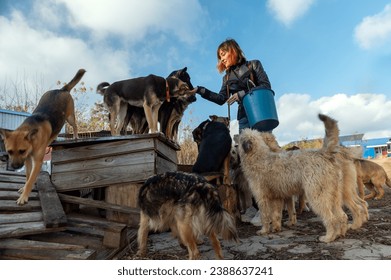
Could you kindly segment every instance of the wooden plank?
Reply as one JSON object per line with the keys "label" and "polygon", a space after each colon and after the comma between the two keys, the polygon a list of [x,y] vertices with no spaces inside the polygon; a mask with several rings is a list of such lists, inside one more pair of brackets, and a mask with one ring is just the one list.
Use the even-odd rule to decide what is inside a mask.
{"label": "wooden plank", "polygon": [[[140,183],[137,184],[133,183],[127,183],[125,184],[116,184],[105,188],[105,198],[106,202],[129,207],[136,208],[138,203],[138,194],[142,184]],[[106,218],[109,220],[124,223],[131,227],[138,227],[140,217],[139,212],[134,214],[122,213],[116,211],[108,210],[106,213]]]}
{"label": "wooden plank", "polygon": [[177,165],[174,163],[159,156],[156,159],[156,165],[155,174],[160,174],[169,171],[177,171]]}
{"label": "wooden plank", "polygon": [[0,211],[32,211],[39,210],[41,209],[41,205],[40,201],[36,200],[37,201],[33,200],[29,201],[27,204],[21,205],[16,204],[16,201],[14,200],[0,200]]}
{"label": "wooden plank", "polygon": [[[15,201],[19,198],[20,194],[16,191],[4,190],[6,191],[0,190],[0,200],[15,200]],[[36,192],[31,192],[29,196],[29,200],[32,199],[38,199],[38,193]]]}
{"label": "wooden plank", "polygon": [[[3,190],[10,190],[17,191],[21,188],[23,187],[25,182],[17,183],[4,182],[0,182],[0,189]],[[32,190],[34,191],[35,187],[34,186]]]}
{"label": "wooden plank", "polygon": [[0,214],[0,225],[6,224],[17,223],[30,222],[43,221],[43,216],[41,212],[28,212],[26,213],[16,213],[4,214]]}
{"label": "wooden plank", "polygon": [[68,250],[38,250],[40,249],[32,250],[5,249],[0,251],[0,259],[15,260],[94,260],[96,255],[96,251],[90,249]]}
{"label": "wooden plank", "polygon": [[97,201],[90,199],[83,198],[62,194],[58,194],[59,197],[61,201],[69,203],[85,205],[86,206],[98,208],[102,209],[118,211],[118,212],[132,214],[139,214],[139,210],[137,209],[125,206],[121,206],[114,204],[109,203],[102,201]]}
{"label": "wooden plank", "polygon": [[154,174],[154,168],[155,164],[152,162],[147,162],[141,164],[125,166],[114,168],[90,170],[86,171],[83,170],[75,171],[70,174],[60,173],[62,174],[52,174],[52,181],[55,186],[57,191],[60,192],[75,190],[79,190],[85,188],[89,188],[102,187],[118,183],[133,182],[142,182]]}
{"label": "wooden plank", "polygon": [[156,150],[159,154],[160,155],[170,161],[176,164],[178,163],[177,152],[177,151],[170,146],[165,143],[166,142],[156,141],[155,144]]}
{"label": "wooden plank", "polygon": [[86,225],[89,227],[98,227],[103,229],[104,231],[103,245],[112,248],[117,248],[125,245],[127,233],[125,224],[112,222],[102,219],[95,217],[86,217],[85,215],[71,214],[68,217],[71,224],[80,225]]}
{"label": "wooden plank", "polygon": [[0,249],[10,249],[29,250],[33,249],[46,250],[76,250],[85,249],[85,247],[84,246],[68,244],[48,242],[37,241],[31,240],[15,239],[9,238],[11,239],[6,239],[0,240]]}
{"label": "wooden plank", "polygon": [[17,183],[19,183],[24,184],[26,179],[25,180],[25,175],[24,173],[9,171],[1,171],[0,174],[0,182]]}
{"label": "wooden plank", "polygon": [[78,171],[83,170],[83,171],[101,169],[107,168],[111,170],[113,168],[117,168],[121,166],[138,165],[147,162],[153,162],[155,158],[155,154],[154,151],[142,151],[138,152],[132,152],[125,154],[119,154],[103,155],[99,158],[87,159],[82,157],[77,161],[70,162],[60,163],[53,162],[52,167],[52,173],[54,177],[61,173]]}
{"label": "wooden plank", "polygon": [[98,158],[106,156],[110,156],[118,154],[126,154],[130,152],[135,152],[149,150],[154,150],[154,143],[153,139],[135,139],[133,140],[128,140],[108,142],[98,143],[90,145],[85,145],[76,147],[68,148],[64,146],[61,149],[54,147],[52,153],[52,164],[66,162],[79,161],[80,158],[87,159],[91,159]]}
{"label": "wooden plank", "polygon": [[40,199],[43,216],[43,220],[47,228],[52,228],[63,227],[67,224],[67,219],[61,203],[58,196],[54,186],[51,182],[49,176],[48,172],[41,172],[37,180],[37,186]]}
{"label": "wooden plank", "polygon": [[41,221],[39,222],[31,222],[19,223],[2,225],[0,228],[0,238],[6,238],[13,237],[11,238],[22,236],[42,233],[54,231],[64,230],[66,228],[60,228],[52,229],[46,228],[45,224]]}
{"label": "wooden plank", "polygon": [[85,215],[76,213],[70,213],[68,216],[69,221],[74,223],[78,223],[80,224],[84,223],[88,225],[93,225],[101,228],[107,230],[116,231],[118,232],[123,230],[126,226],[126,225],[122,223],[112,222],[102,218],[90,216]]}

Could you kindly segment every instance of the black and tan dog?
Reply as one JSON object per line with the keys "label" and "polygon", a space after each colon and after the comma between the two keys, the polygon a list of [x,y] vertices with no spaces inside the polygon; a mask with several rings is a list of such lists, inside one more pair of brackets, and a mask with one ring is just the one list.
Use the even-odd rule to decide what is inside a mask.
{"label": "black and tan dog", "polygon": [[6,150],[8,154],[13,168],[18,169],[25,165],[26,169],[26,182],[23,188],[19,190],[21,194],[16,204],[22,205],[28,202],[29,195],[40,171],[45,153],[46,148],[58,135],[66,121],[73,127],[74,138],[77,138],[77,129],[74,108],[74,102],[72,97],[70,91],[81,79],[86,71],[84,69],[80,69],[72,80],[67,84],[58,90],[52,90],[44,93],[32,115],[25,120],[17,129],[13,131],[1,129],[0,133],[4,140]]}
{"label": "black and tan dog", "polygon": [[96,91],[104,96],[104,103],[109,111],[110,115],[110,127],[112,135],[119,135],[124,123],[128,108],[128,104],[138,107],[142,107],[144,110],[149,129],[153,133],[157,132],[158,116],[158,112],[161,105],[164,101],[168,102],[174,97],[187,97],[196,94],[194,90],[191,91],[186,83],[175,77],[170,77],[166,79],[152,74],[145,77],[141,77],[114,82],[105,89],[103,88],[109,84],[106,82],[99,84]]}
{"label": "black and tan dog", "polygon": [[178,238],[180,244],[187,247],[189,255],[189,259],[199,259],[200,255],[197,245],[197,241],[201,235],[208,235],[216,255],[216,259],[223,259],[221,246],[217,236],[221,235],[223,239],[238,241],[238,234],[232,216],[223,208],[216,188],[205,180],[203,177],[193,174],[181,172],[168,172],[163,174],[153,176],[146,181],[141,188],[139,194],[138,201],[140,209],[140,224],[138,232],[138,250],[137,255],[141,256],[145,256],[147,252],[147,242],[149,230],[162,231],[170,229],[173,235]]}
{"label": "black and tan dog", "polygon": [[[178,132],[178,127],[185,111],[190,104],[196,101],[196,95],[189,95],[191,96],[179,97],[172,97],[168,103],[168,101],[164,101],[159,109],[158,118],[160,125],[160,131],[169,139],[176,140]],[[133,106],[128,104],[127,110],[122,129],[122,133],[126,134],[128,125],[131,125],[133,134],[141,134],[148,133],[149,128],[143,108]],[[192,85],[190,76],[187,71],[187,66],[182,69],[176,70],[170,73],[170,74],[167,78],[173,77],[179,79],[187,84],[190,90],[194,89],[193,85]],[[103,94],[110,84],[105,82],[98,85],[97,91],[102,94]]]}
{"label": "black and tan dog", "polygon": [[[171,102],[164,101],[160,108],[159,113],[160,131],[165,134],[167,138],[176,141],[178,133],[178,128],[183,116],[185,111],[190,104],[196,101],[196,95],[191,95],[187,97],[172,98]],[[175,77],[186,83],[189,87],[190,91],[194,89],[193,85],[192,85],[190,76],[187,71],[187,66],[182,69],[176,70],[171,73],[168,77]]]}

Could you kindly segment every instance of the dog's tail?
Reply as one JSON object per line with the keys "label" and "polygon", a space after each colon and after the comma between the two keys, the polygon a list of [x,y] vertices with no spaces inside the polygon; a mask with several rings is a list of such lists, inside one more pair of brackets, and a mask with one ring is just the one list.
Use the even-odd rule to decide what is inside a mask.
{"label": "dog's tail", "polygon": [[70,91],[81,79],[86,71],[87,70],[81,69],[80,68],[72,80],[67,84],[63,86],[61,90],[68,91]]}
{"label": "dog's tail", "polygon": [[107,87],[108,87],[111,85],[107,82],[104,82],[100,83],[97,87],[96,92],[102,95],[104,95],[106,92]]}
{"label": "dog's tail", "polygon": [[339,144],[339,130],[338,125],[336,120],[328,116],[321,114],[318,115],[318,116],[320,120],[324,123],[325,129],[325,135],[323,143],[323,149],[327,152],[334,152]]}
{"label": "dog's tail", "polygon": [[217,192],[209,188],[208,198],[203,201],[204,206],[206,210],[206,213],[198,216],[199,219],[196,224],[202,227],[204,234],[210,235],[213,232],[220,235],[225,240],[231,240],[238,241],[238,235],[234,219],[230,213],[224,209],[221,203],[220,198]]}
{"label": "dog's tail", "polygon": [[222,209],[222,211],[218,213],[214,216],[213,221],[215,232],[219,233],[224,240],[233,240],[238,243],[239,239],[236,226],[235,225],[234,219],[230,213],[224,209]]}

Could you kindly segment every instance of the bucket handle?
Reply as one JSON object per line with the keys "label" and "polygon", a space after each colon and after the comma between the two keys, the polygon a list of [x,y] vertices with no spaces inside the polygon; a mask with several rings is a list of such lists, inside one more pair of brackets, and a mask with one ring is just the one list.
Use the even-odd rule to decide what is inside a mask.
{"label": "bucket handle", "polygon": [[247,82],[247,87],[249,91],[253,88],[256,87],[255,83],[250,79],[248,79]]}

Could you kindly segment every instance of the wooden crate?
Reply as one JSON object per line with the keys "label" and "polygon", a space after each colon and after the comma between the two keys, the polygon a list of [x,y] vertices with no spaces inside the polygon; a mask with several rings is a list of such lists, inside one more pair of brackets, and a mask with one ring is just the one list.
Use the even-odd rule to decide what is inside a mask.
{"label": "wooden crate", "polygon": [[108,203],[131,207],[137,209],[137,212],[129,213],[124,213],[119,211],[111,210],[106,210],[106,218],[111,221],[126,223],[130,227],[137,228],[139,224],[139,214],[137,202],[138,198],[138,192],[143,183],[127,183],[125,184],[119,184],[106,187],[105,192],[105,201]]}
{"label": "wooden crate", "polygon": [[63,192],[68,191],[107,186],[126,183],[139,183],[144,181],[150,176],[167,171],[173,171],[177,170],[177,156],[176,152],[179,148],[176,144],[167,140],[161,133],[155,134],[135,135],[111,137],[104,137],[93,139],[71,140],[57,142],[53,144],[52,159],[52,174],[51,179],[58,192]]}
{"label": "wooden crate", "polygon": [[[60,141],[53,144],[52,159],[52,174],[51,179],[58,192],[62,193],[70,191],[104,187],[105,201],[108,205],[124,206],[118,209],[104,205],[106,210],[106,218],[111,221],[124,223],[133,228],[138,227],[139,219],[139,212],[136,208],[139,188],[146,179],[153,175],[177,170],[177,151],[179,147],[176,143],[169,141],[163,134],[155,134],[135,135],[111,137],[103,137],[90,139]],[[77,201],[68,196],[59,195],[61,200],[73,203],[75,205]],[[80,204],[91,203],[88,201],[79,199]]]}

